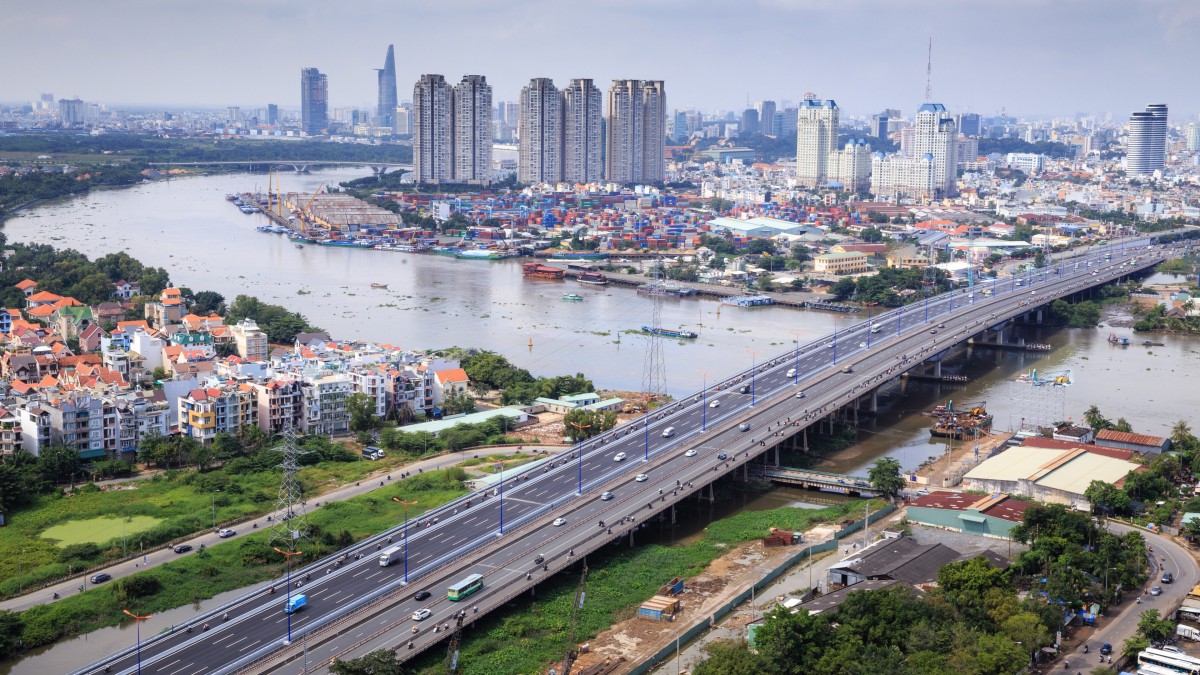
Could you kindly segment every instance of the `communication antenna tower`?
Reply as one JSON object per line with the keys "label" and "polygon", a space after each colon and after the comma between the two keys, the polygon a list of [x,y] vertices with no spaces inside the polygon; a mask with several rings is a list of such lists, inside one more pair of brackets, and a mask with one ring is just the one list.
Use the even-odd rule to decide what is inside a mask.
{"label": "communication antenna tower", "polygon": [[309,536],[309,529],[305,514],[301,482],[297,479],[300,466],[300,457],[309,453],[300,448],[297,441],[298,435],[294,428],[287,428],[283,434],[283,444],[274,449],[283,453],[283,458],[279,466],[284,470],[276,504],[275,522],[271,529],[269,543],[273,545],[282,543],[291,550],[295,550],[296,542]]}
{"label": "communication antenna tower", "polygon": [[932,66],[932,37],[930,37],[928,45],[927,62],[927,81],[925,91],[925,102],[932,102],[932,88],[931,84]]}
{"label": "communication antenna tower", "polygon": [[[646,344],[642,390],[648,400],[665,393],[665,361],[662,344],[663,336],[651,331],[646,331]],[[663,268],[661,260],[656,258],[653,263],[649,297],[651,302],[649,328],[661,328],[664,297],[666,290],[663,280]]]}

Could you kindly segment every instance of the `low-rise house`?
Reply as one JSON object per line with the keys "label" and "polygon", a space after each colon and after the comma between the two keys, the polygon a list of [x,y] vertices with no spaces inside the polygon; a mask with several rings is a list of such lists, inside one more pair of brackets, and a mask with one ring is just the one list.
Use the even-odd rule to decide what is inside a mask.
{"label": "low-rise house", "polygon": [[996,494],[985,496],[960,492],[936,491],[926,495],[920,496],[908,503],[906,510],[907,520],[925,525],[988,537],[1008,538],[1013,527],[1021,523],[1026,509],[1034,505],[1030,502],[1016,499],[1004,494]]}
{"label": "low-rise house", "polygon": [[1171,447],[1171,439],[1167,438],[1103,429],[1096,433],[1095,440],[1096,445],[1106,447],[1128,450],[1147,455],[1156,455],[1166,451]]}

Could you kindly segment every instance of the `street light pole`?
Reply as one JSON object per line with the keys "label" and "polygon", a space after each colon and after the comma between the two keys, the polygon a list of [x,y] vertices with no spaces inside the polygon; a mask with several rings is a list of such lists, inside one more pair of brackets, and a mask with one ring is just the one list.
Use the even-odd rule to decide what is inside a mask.
{"label": "street light pole", "polygon": [[706,431],[706,414],[707,404],[706,397],[707,389],[706,380],[708,371],[699,370],[702,375],[702,432]]}
{"label": "street light pole", "polygon": [[591,425],[585,425],[574,422],[571,422],[570,425],[576,428],[581,440],[577,442],[576,450],[578,457],[578,494],[582,496],[582,481],[583,429],[588,429]]}
{"label": "street light pole", "polygon": [[273,546],[275,551],[285,556],[287,563],[287,598],[285,608],[285,612],[287,619],[287,644],[290,644],[292,640],[291,619],[292,614],[290,604],[291,593],[290,572],[290,561],[293,556],[301,555],[303,551],[295,551],[287,552]]}
{"label": "street light pole", "polygon": [[392,497],[392,500],[402,505],[404,516],[404,522],[402,530],[403,560],[404,558],[404,584],[408,583],[407,543],[407,506],[412,505],[416,505],[418,501],[406,502],[396,497]]}
{"label": "street light pole", "polygon": [[752,408],[755,404],[756,376],[757,367],[756,366],[756,357],[760,352],[746,348],[745,351],[752,355],[752,368],[751,373],[752,377],[751,388],[750,387],[751,399],[750,405]]}
{"label": "street light pole", "polygon": [[215,530],[216,515],[215,506],[215,494],[221,490],[214,490],[211,496],[212,498],[212,509],[213,529]]}
{"label": "street light pole", "polygon": [[148,619],[153,615],[140,616],[132,613],[126,609],[122,611],[127,615],[135,619],[135,622],[137,630],[137,673],[140,675],[141,671],[140,648],[140,621]]}
{"label": "street light pole", "polygon": [[503,519],[503,474],[504,466],[503,462],[499,462],[497,465],[500,477],[499,484],[499,518],[500,534],[504,534]]}

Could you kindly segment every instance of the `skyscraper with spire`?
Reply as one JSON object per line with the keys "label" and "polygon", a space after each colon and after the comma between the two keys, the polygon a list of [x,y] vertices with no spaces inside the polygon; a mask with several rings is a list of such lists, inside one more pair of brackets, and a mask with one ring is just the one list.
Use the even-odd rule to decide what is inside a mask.
{"label": "skyscraper with spire", "polygon": [[396,110],[398,105],[396,72],[395,71],[394,45],[389,45],[387,51],[383,69],[377,69],[378,86],[377,119],[377,125],[390,128],[396,132]]}

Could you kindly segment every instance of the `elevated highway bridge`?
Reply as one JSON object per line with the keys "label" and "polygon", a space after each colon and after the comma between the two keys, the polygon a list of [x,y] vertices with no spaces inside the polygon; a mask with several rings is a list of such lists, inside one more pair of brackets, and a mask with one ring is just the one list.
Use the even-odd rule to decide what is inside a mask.
{"label": "elevated highway bridge", "polygon": [[[1053,261],[1050,267],[944,294],[863,320],[848,328],[787,351],[566,451],[541,469],[507,471],[499,486],[471,493],[431,513],[345,549],[346,562],[336,566],[332,557],[292,570],[292,588],[282,578],[141,644],[141,672],[180,675],[237,672],[295,672],[305,663],[306,672],[323,672],[332,658],[353,658],[378,648],[392,649],[405,660],[443,641],[450,633],[434,626],[468,625],[590,553],[620,538],[635,542],[639,526],[659,514],[673,519],[676,505],[685,499],[711,497],[713,481],[732,474],[747,476],[753,462],[761,472],[778,466],[778,447],[847,409],[873,405],[877,388],[909,370],[939,359],[955,344],[1003,332],[1015,317],[1037,318],[1043,306],[1056,299],[1085,296],[1095,287],[1145,271],[1173,253],[1143,238]],[[77,673],[137,673],[138,652],[132,647],[83,668]],[[472,574],[482,574],[484,588],[462,603],[447,599],[447,586]],[[376,558],[380,548],[405,543],[405,561],[382,567]],[[287,594],[305,593],[308,605],[289,619],[283,610]],[[418,609],[430,609],[430,617],[417,622],[409,617]],[[413,595],[425,589],[433,596],[419,602]],[[828,474],[822,480],[848,480]]]}
{"label": "elevated highway bridge", "polygon": [[381,177],[389,170],[397,169],[411,172],[414,165],[371,161],[302,160],[284,160],[232,160],[181,162],[149,162],[148,166],[160,168],[214,166],[242,166],[252,170],[268,167],[273,168],[290,167],[297,173],[308,173],[311,167],[320,166],[366,166],[372,169],[377,177]]}

